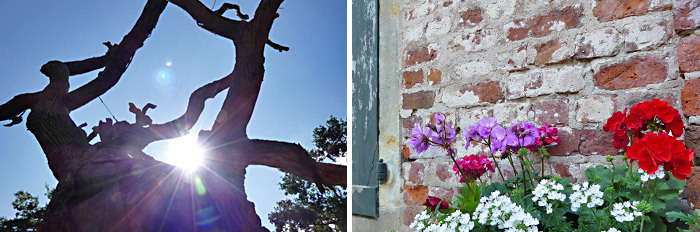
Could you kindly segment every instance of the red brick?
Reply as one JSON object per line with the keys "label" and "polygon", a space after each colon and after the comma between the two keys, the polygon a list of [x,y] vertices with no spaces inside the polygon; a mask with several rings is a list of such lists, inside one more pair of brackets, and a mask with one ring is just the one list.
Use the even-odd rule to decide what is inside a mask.
{"label": "red brick", "polygon": [[568,49],[562,45],[559,41],[555,40],[551,40],[543,44],[536,45],[535,48],[537,52],[534,63],[536,65],[552,64],[563,63],[569,61],[573,54],[565,54],[562,56],[557,57],[553,57],[554,53],[562,49]]}
{"label": "red brick", "polygon": [[567,131],[568,130],[559,129],[558,134],[560,141],[558,145],[550,148],[549,147],[548,151],[551,155],[560,156],[566,156],[578,151],[580,142],[580,136],[581,132],[579,130],[571,129],[571,132]]}
{"label": "red brick", "polygon": [[463,88],[460,92],[463,94],[467,91],[473,92],[477,96],[478,96],[480,101],[484,102],[495,103],[499,101],[504,99],[503,92],[500,87],[499,82],[495,81],[486,81],[476,85]]}
{"label": "red brick", "polygon": [[410,66],[426,62],[435,59],[437,55],[435,50],[430,49],[426,48],[422,48],[422,49],[413,50],[408,52],[407,55],[406,59],[404,61],[404,67]]}
{"label": "red brick", "polygon": [[632,92],[628,93],[625,93],[626,98],[622,106],[618,108],[630,108],[635,105],[642,102],[649,101],[655,98],[658,99],[669,102],[673,106],[677,101],[677,97],[673,93],[665,92],[658,93],[642,92]]}
{"label": "red brick", "polygon": [[465,11],[460,11],[461,22],[457,25],[462,26],[473,26],[480,23],[483,19],[482,10],[481,8],[472,8],[474,9],[469,9]]}
{"label": "red brick", "polygon": [[430,69],[430,73],[428,75],[428,80],[434,85],[440,84],[441,80],[442,73],[440,70],[434,69]]}
{"label": "red brick", "polygon": [[454,189],[448,188],[433,187],[429,187],[429,195],[440,198],[441,199],[448,199],[446,200],[451,201],[447,203],[451,203],[452,199],[454,195]]}
{"label": "red brick", "polygon": [[415,84],[424,82],[423,81],[423,73],[422,69],[417,71],[411,71],[403,72],[403,76],[405,83],[406,88],[412,88]]}
{"label": "red brick", "polygon": [[423,174],[425,169],[425,165],[423,163],[413,162],[407,162],[404,164],[408,164],[410,167],[408,171],[408,181],[415,183],[421,184],[423,179]]}
{"label": "red brick", "polygon": [[683,113],[687,116],[696,115],[700,115],[700,95],[699,97],[700,91],[700,79],[695,79],[691,80],[687,80],[683,88],[681,97],[682,109]]}
{"label": "red brick", "polygon": [[406,206],[403,213],[403,222],[405,226],[409,226],[412,222],[413,223],[415,216],[424,211],[426,207],[420,206]]}
{"label": "red brick", "polygon": [[554,171],[558,176],[563,177],[569,178],[572,177],[572,176],[569,170],[569,164],[553,163],[552,166],[554,170]]}
{"label": "red brick", "polygon": [[405,159],[409,159],[410,157],[410,150],[408,146],[404,145],[403,144],[402,151],[402,155],[403,155]]}
{"label": "red brick", "polygon": [[513,21],[513,24],[517,26],[509,28],[507,38],[510,40],[520,40],[526,38],[530,30],[533,36],[540,37],[551,34],[553,25],[555,28],[558,23],[563,23],[565,29],[577,28],[582,26],[583,16],[583,8],[579,5],[577,6],[569,6],[557,11],[552,12],[546,15],[534,17],[527,20],[521,19]]}
{"label": "red brick", "polygon": [[608,90],[626,89],[645,86],[649,84],[661,83],[666,79],[668,70],[668,65],[662,54],[647,54],[633,57],[618,63],[606,64],[601,67],[594,75],[596,86]]}
{"label": "red brick", "polygon": [[428,194],[428,189],[426,186],[420,185],[410,186],[412,185],[404,185],[403,194],[403,199],[405,204],[408,205],[423,205],[426,199],[426,195]]}
{"label": "red brick", "polygon": [[[677,46],[678,48],[678,59],[679,67],[681,72],[689,72],[700,71],[700,36],[690,36],[680,40]],[[700,9],[697,16],[700,17]]]}
{"label": "red brick", "polygon": [[687,30],[692,30],[700,27],[700,1],[694,0],[676,0],[673,4],[673,9],[674,29],[676,33],[680,33]]}
{"label": "red brick", "polygon": [[687,149],[692,149],[695,151],[695,155],[696,157],[700,157],[700,126],[690,125],[689,126],[685,128],[684,134],[685,138],[685,142]]}
{"label": "red brick", "polygon": [[700,207],[700,169],[699,167],[695,167],[694,169],[693,167],[693,172],[686,178],[685,193],[687,197],[689,203],[693,205],[695,209],[699,209]]}
{"label": "red brick", "polygon": [[637,16],[645,14],[648,12],[649,4],[649,0],[596,0],[596,5],[593,11],[594,16],[598,18],[599,21],[604,22],[620,19],[632,16]]}
{"label": "red brick", "polygon": [[533,103],[532,110],[534,113],[537,126],[538,125],[543,125],[545,124],[559,126],[564,125],[568,125],[568,117],[569,113],[568,108],[568,104],[566,99],[552,99],[548,100],[544,100]]}
{"label": "red brick", "polygon": [[432,107],[434,103],[435,97],[435,93],[432,91],[420,91],[422,92],[410,93],[406,93],[402,94],[403,98],[403,109],[424,109]]}
{"label": "red brick", "polygon": [[454,171],[452,169],[453,165],[450,163],[438,163],[436,166],[436,174],[441,181],[445,181],[449,179],[455,175]]}
{"label": "red brick", "polygon": [[410,116],[407,118],[403,118],[401,119],[402,127],[402,136],[405,138],[412,137],[411,133],[416,124],[423,126],[422,119],[421,117],[417,116],[413,115],[415,116]]}
{"label": "red brick", "polygon": [[601,129],[584,129],[581,133],[581,143],[579,148],[582,155],[592,155],[595,153],[599,155],[617,155],[618,150],[613,147],[613,133],[605,132]]}

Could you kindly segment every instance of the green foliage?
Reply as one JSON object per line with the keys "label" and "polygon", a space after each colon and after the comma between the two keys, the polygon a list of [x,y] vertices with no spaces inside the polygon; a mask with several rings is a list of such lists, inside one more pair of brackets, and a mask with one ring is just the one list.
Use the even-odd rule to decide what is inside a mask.
{"label": "green foliage", "polygon": [[346,192],[344,189],[337,187],[328,191],[324,195],[320,193],[314,184],[290,174],[286,174],[280,184],[280,188],[285,191],[285,195],[293,195],[297,197],[278,202],[274,210],[268,217],[271,222],[275,225],[278,231],[283,231],[287,230],[296,231],[304,230],[309,231],[344,231],[347,224],[345,207],[347,200]]}
{"label": "green foliage", "polygon": [[[277,231],[346,231],[347,219],[346,209],[347,201],[346,190],[340,187],[329,189],[324,194],[320,193],[313,183],[290,174],[285,174],[280,186],[287,196],[293,196],[293,198],[279,201],[273,212],[267,217],[275,226]],[[319,161],[326,159],[335,161],[337,157],[344,157],[347,149],[346,134],[347,124],[345,120],[332,117],[325,124],[314,129],[313,134],[315,149],[310,152],[313,158]]]}
{"label": "green foliage", "polygon": [[[46,205],[40,206],[39,203],[38,198],[25,191],[19,191],[15,193],[15,199],[12,203],[13,208],[17,211],[15,214],[15,218],[9,219],[0,216],[0,231],[4,232],[17,231],[36,231],[38,226],[46,212]],[[50,189],[47,184],[45,194],[50,200],[53,193],[54,189]]]}
{"label": "green foliage", "polygon": [[680,212],[674,211],[670,211],[666,213],[667,220],[668,219],[674,221],[678,219],[685,224],[689,226],[690,226],[688,230],[679,228],[678,229],[679,232],[690,232],[694,231],[699,228],[700,228],[700,218],[697,211],[693,211],[693,214],[685,214]]}
{"label": "green foliage", "polygon": [[316,149],[311,150],[312,157],[319,161],[326,158],[332,160],[330,161],[335,162],[337,157],[345,157],[347,149],[347,121],[332,116],[326,121],[326,125],[322,125],[314,129],[313,134],[313,142]]}

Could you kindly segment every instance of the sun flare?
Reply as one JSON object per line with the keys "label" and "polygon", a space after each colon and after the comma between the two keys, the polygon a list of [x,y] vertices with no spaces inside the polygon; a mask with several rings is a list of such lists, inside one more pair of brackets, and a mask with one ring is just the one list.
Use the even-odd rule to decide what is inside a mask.
{"label": "sun flare", "polygon": [[204,151],[200,148],[196,137],[188,135],[178,138],[170,140],[167,151],[167,158],[166,162],[180,168],[184,169],[188,171],[193,171],[199,167],[202,163],[203,155]]}

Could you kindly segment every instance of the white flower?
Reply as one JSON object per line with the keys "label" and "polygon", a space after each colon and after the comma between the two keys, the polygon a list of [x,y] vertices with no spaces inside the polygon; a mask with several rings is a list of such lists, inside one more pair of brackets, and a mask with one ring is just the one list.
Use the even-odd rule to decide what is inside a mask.
{"label": "white flower", "polygon": [[537,230],[538,220],[528,213],[525,213],[521,207],[514,203],[512,203],[508,197],[501,195],[499,191],[494,191],[490,196],[481,198],[480,203],[477,207],[473,217],[477,218],[479,223],[485,225],[497,226],[498,229],[509,231],[528,231]]}
{"label": "white flower", "polygon": [[634,221],[634,217],[638,217],[643,215],[639,210],[638,212],[636,206],[637,206],[639,202],[635,201],[631,203],[627,201],[623,203],[617,203],[613,204],[613,208],[611,211],[611,215],[619,222],[627,222]]}
{"label": "white flower", "polygon": [[651,179],[651,180],[656,179],[661,179],[665,177],[665,171],[663,166],[659,166],[656,172],[650,175],[645,172],[644,170],[640,169],[638,169],[638,172],[642,174],[640,178],[643,182],[645,182]]}
{"label": "white flower", "polygon": [[558,191],[565,189],[561,184],[556,183],[556,181],[542,180],[536,187],[533,192],[534,196],[532,199],[534,203],[535,202],[540,206],[546,207],[547,215],[553,212],[552,206],[552,202],[557,200],[560,201],[564,201],[567,197]]}
{"label": "white flower", "polygon": [[[413,223],[409,227],[415,231],[432,232],[457,231],[469,231],[474,228],[474,223],[471,219],[469,213],[463,213],[458,210],[451,214],[447,215],[443,220],[439,221],[432,220],[429,214],[425,211],[415,216]],[[429,224],[426,228],[425,224]]]}
{"label": "white flower", "polygon": [[571,210],[575,212],[583,205],[585,204],[588,208],[592,208],[603,205],[603,199],[602,201],[603,194],[600,190],[600,185],[594,184],[589,186],[587,181],[581,184],[577,184],[573,185],[574,192],[569,196],[571,203]]}
{"label": "white flower", "polygon": [[602,232],[621,232],[621,231],[613,227],[614,228],[607,229],[609,230],[601,231]]}

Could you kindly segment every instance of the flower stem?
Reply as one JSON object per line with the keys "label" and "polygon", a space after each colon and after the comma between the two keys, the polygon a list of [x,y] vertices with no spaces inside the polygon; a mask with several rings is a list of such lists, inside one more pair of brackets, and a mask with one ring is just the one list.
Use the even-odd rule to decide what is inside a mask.
{"label": "flower stem", "polygon": [[496,159],[495,155],[492,152],[491,154],[492,158],[498,171],[500,176],[505,183],[505,179],[503,174],[500,168],[497,160]]}

